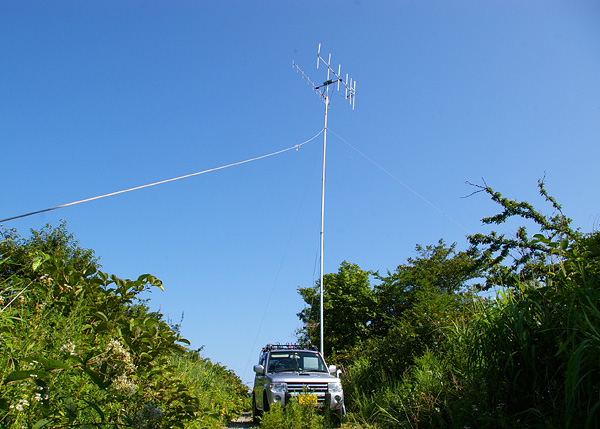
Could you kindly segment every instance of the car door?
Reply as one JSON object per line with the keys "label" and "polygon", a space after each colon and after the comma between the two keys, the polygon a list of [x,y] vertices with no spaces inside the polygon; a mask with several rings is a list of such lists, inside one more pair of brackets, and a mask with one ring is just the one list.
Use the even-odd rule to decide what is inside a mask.
{"label": "car door", "polygon": [[[256,374],[255,376],[254,391],[254,395],[256,404],[259,409],[264,410],[264,406],[263,401],[264,396],[265,384],[267,379],[265,374]],[[263,353],[259,359],[259,365],[262,365],[266,373],[267,354]]]}

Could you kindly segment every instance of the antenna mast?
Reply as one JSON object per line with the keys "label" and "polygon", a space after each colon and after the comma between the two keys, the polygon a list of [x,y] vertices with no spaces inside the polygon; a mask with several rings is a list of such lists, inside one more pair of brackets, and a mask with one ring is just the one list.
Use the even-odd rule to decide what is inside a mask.
{"label": "antenna mast", "polygon": [[324,311],[323,293],[324,289],[323,274],[324,227],[325,184],[326,160],[326,151],[328,123],[328,108],[330,103],[329,92],[330,85],[336,84],[339,92],[341,83],[345,87],[345,96],[354,111],[356,86],[356,81],[346,75],[345,82],[341,77],[341,65],[338,65],[337,73],[331,66],[331,54],[329,54],[327,61],[320,55],[321,45],[319,42],[317,57],[317,70],[321,62],[327,69],[327,79],[321,85],[315,85],[305,73],[300,68],[293,60],[292,65],[309,83],[325,103],[323,150],[322,183],[321,214],[320,245],[320,351],[324,356],[324,319],[323,315]]}

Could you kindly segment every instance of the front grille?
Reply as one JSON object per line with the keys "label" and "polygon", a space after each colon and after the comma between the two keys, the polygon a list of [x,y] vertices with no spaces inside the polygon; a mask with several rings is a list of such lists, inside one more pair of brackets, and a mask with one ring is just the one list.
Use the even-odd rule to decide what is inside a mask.
{"label": "front grille", "polygon": [[312,394],[316,395],[317,397],[318,404],[324,404],[326,395],[328,388],[328,383],[287,383],[287,389],[288,393],[292,396],[296,396],[303,393]]}

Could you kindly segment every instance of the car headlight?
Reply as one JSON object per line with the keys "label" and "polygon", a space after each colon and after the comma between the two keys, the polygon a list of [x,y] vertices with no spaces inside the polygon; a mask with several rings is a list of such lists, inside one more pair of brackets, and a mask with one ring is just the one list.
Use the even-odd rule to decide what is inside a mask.
{"label": "car headlight", "polygon": [[339,382],[332,382],[328,383],[328,388],[329,392],[334,393],[342,392],[342,386],[341,382],[337,381]]}
{"label": "car headlight", "polygon": [[280,392],[282,393],[286,391],[286,383],[271,383],[271,385],[270,386],[272,391],[276,392]]}

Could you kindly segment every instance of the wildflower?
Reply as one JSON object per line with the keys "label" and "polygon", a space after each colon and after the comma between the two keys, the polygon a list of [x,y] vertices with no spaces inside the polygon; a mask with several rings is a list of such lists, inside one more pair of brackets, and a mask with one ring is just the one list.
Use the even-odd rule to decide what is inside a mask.
{"label": "wildflower", "polygon": [[122,374],[117,377],[113,380],[113,386],[116,391],[126,396],[132,395],[135,391],[137,387],[134,381],[128,378],[126,375]]}
{"label": "wildflower", "polygon": [[53,279],[47,274],[43,274],[39,279],[43,284],[50,285],[53,281]]}
{"label": "wildflower", "polygon": [[30,405],[28,400],[24,399],[20,399],[16,405],[12,404],[9,407],[9,409],[14,409],[18,411],[23,411],[24,407],[26,407]]}
{"label": "wildflower", "polygon": [[63,344],[60,349],[59,351],[62,355],[63,354],[75,355],[75,345],[73,341],[71,340],[69,340],[67,344]]}
{"label": "wildflower", "polygon": [[35,393],[35,395],[32,399],[33,401],[38,402],[42,401],[42,395],[39,393]]}
{"label": "wildflower", "polygon": [[120,369],[127,373],[131,373],[135,372],[136,368],[129,352],[118,340],[112,339],[107,343],[106,350],[110,354],[112,359],[122,362],[124,366]]}

